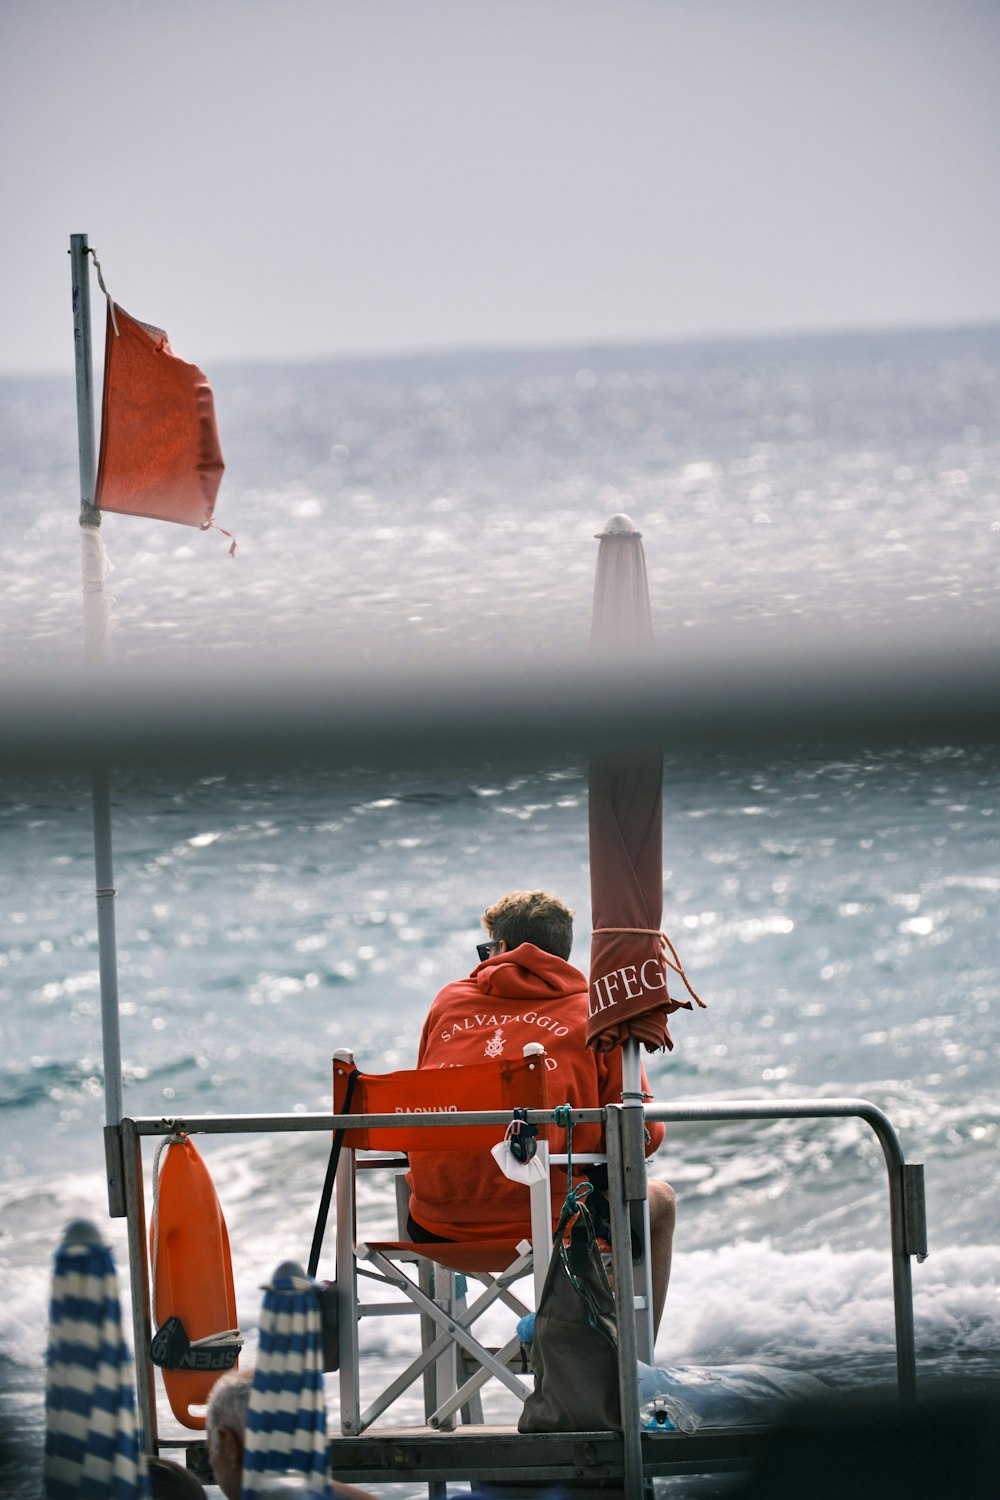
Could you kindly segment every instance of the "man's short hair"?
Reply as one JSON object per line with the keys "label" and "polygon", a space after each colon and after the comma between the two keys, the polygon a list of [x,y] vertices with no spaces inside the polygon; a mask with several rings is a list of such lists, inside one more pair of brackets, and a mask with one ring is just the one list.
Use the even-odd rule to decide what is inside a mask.
{"label": "man's short hair", "polygon": [[482,925],[494,940],[502,940],[510,950],[526,942],[568,961],[572,946],[574,913],[554,895],[541,890],[510,892],[485,910],[482,917]]}
{"label": "man's short hair", "polygon": [[148,1457],[147,1464],[152,1500],[207,1500],[206,1491],[195,1475],[185,1467],[174,1462],[157,1457]]}
{"label": "man's short hair", "polygon": [[208,1445],[212,1447],[219,1429],[224,1427],[230,1429],[242,1440],[245,1435],[247,1414],[253,1375],[252,1370],[237,1370],[228,1371],[212,1386],[206,1412],[206,1434]]}

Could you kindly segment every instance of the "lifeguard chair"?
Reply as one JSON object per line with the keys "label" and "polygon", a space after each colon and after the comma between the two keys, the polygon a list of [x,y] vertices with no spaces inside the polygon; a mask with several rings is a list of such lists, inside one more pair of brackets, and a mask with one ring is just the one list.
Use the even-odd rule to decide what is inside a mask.
{"label": "lifeguard chair", "polygon": [[[514,1109],[547,1109],[544,1047],[529,1043],[523,1057],[439,1070],[415,1070],[376,1075],[359,1072],[349,1051],[334,1057],[334,1113],[383,1117],[376,1123],[345,1129],[337,1172],[335,1205],[341,1428],[346,1435],[363,1432],[422,1376],[424,1384],[424,1419],[430,1427],[453,1427],[459,1411],[467,1422],[482,1422],[481,1387],[494,1378],[522,1402],[531,1390],[530,1380],[511,1368],[521,1341],[515,1336],[497,1351],[488,1347],[473,1326],[499,1300],[518,1319],[531,1309],[510,1288],[533,1273],[537,1299],[550,1257],[553,1223],[562,1202],[553,1204],[546,1130],[540,1128],[536,1158],[544,1168],[540,1181],[524,1188],[524,1234],[515,1237],[491,1238],[489,1225],[471,1226],[469,1237],[459,1242],[429,1243],[404,1239],[409,1199],[406,1153],[413,1151],[488,1151],[504,1136],[498,1125],[416,1125],[414,1119],[471,1111],[501,1111],[513,1118]],[[399,1375],[362,1411],[358,1327],[361,1318],[404,1313],[420,1314],[420,1351]],[[397,1240],[371,1240],[358,1227],[358,1176],[377,1169],[395,1174]],[[361,1300],[365,1281],[398,1295],[394,1301]],[[480,1283],[482,1290],[470,1301],[459,1277]],[[574,1164],[604,1159],[594,1155],[574,1158]]]}

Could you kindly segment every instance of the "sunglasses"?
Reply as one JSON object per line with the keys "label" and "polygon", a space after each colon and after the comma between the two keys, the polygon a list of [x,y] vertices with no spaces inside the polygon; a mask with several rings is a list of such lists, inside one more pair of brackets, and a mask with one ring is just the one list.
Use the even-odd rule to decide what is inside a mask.
{"label": "sunglasses", "polygon": [[498,952],[500,945],[499,940],[490,941],[481,943],[476,945],[480,962],[485,962]]}

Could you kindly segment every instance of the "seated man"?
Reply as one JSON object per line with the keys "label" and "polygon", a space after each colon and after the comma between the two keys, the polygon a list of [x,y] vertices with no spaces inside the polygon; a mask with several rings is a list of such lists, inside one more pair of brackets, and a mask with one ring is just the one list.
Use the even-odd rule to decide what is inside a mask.
{"label": "seated man", "polygon": [[[572,945],[572,912],[556,897],[543,891],[511,892],[485,911],[481,920],[490,940],[479,948],[483,960],[467,979],[448,984],[435,998],[420,1036],[418,1068],[444,1068],[500,1057],[521,1057],[524,1044],[541,1041],[547,1053],[550,1099],[583,1109],[621,1102],[622,1070],[620,1050],[604,1055],[587,1048],[588,981],[568,960]],[[413,1241],[446,1240],[481,1236],[521,1238],[525,1231],[526,1197],[524,1188],[501,1175],[491,1154],[473,1155],[411,1151],[409,1235]],[[654,1331],[659,1326],[669,1279],[675,1212],[674,1191],[667,1183],[648,1180]],[[605,1150],[600,1126],[577,1126],[573,1133],[573,1149],[582,1153]],[[553,1170],[554,1207],[557,1214],[568,1188],[565,1172]],[[657,1149],[665,1135],[662,1124],[647,1125],[647,1156]],[[648,1082],[643,1069],[642,1086],[648,1093]]]}
{"label": "seated man", "polygon": [[[221,1376],[211,1389],[206,1412],[206,1435],[208,1456],[215,1480],[227,1500],[241,1500],[247,1417],[253,1374],[252,1369],[234,1369]],[[330,1487],[335,1500],[375,1500],[367,1491],[333,1480]]]}

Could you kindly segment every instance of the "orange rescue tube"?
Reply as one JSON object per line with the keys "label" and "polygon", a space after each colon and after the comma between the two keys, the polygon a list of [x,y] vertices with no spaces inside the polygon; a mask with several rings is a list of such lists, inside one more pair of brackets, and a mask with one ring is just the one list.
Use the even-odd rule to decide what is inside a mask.
{"label": "orange rescue tube", "polygon": [[[150,1228],[150,1259],[154,1269],[153,1314],[155,1329],[161,1330],[171,1317],[179,1319],[190,1343],[237,1329],[237,1315],[228,1232],[212,1179],[192,1141],[186,1136],[169,1143],[162,1166]],[[197,1430],[205,1429],[205,1415],[190,1408],[203,1407],[223,1368],[235,1366],[237,1349],[234,1338],[221,1366],[219,1356],[193,1351],[183,1360],[187,1368],[160,1368],[173,1415],[185,1426]]]}

